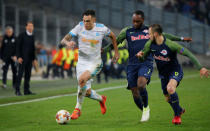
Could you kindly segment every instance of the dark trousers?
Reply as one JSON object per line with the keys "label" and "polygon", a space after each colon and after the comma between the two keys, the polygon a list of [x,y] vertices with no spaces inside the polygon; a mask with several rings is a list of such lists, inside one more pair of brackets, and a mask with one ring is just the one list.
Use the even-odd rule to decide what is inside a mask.
{"label": "dark trousers", "polygon": [[2,80],[4,85],[5,84],[7,83],[7,75],[9,67],[10,63],[11,64],[13,76],[13,85],[14,87],[16,83],[17,69],[15,63],[11,58],[10,60],[6,61],[5,62],[4,66],[2,67],[3,69],[3,78]]}
{"label": "dark trousers", "polygon": [[30,81],[32,66],[32,61],[30,62],[25,62],[27,63],[22,62],[24,63],[18,65],[18,72],[16,86],[16,91],[20,91],[20,87],[23,74],[24,72],[24,93],[26,93],[30,92],[29,87],[30,89]]}
{"label": "dark trousers", "polygon": [[101,74],[103,71],[104,74],[105,82],[108,82],[109,71],[108,67],[109,68],[108,66],[104,65],[101,72],[98,74],[97,74],[96,78],[97,76],[97,82],[100,83],[101,83]]}

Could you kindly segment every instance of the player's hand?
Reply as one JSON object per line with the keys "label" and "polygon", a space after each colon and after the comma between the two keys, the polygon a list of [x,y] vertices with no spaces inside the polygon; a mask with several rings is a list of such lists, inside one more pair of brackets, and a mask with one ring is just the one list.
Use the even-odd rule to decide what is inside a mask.
{"label": "player's hand", "polygon": [[77,43],[73,41],[69,41],[71,42],[66,43],[67,48],[74,48],[74,47],[76,44]]}
{"label": "player's hand", "polygon": [[115,52],[115,54],[113,58],[112,59],[113,63],[117,63],[117,62],[120,57],[119,52]]}
{"label": "player's hand", "polygon": [[141,51],[140,51],[136,54],[136,58],[137,56],[138,58],[143,57],[144,53]]}
{"label": "player's hand", "polygon": [[15,63],[17,61],[17,57],[15,56],[11,57],[11,58]]}
{"label": "player's hand", "polygon": [[185,42],[191,42],[192,40],[192,38],[188,37],[184,37],[183,40]]}
{"label": "player's hand", "polygon": [[200,77],[202,78],[204,75],[207,79],[208,78],[210,73],[209,70],[205,69],[207,68],[202,68],[200,71]]}
{"label": "player's hand", "polygon": [[101,48],[101,54],[104,53],[104,48]]}
{"label": "player's hand", "polygon": [[21,64],[22,64],[23,60],[22,58],[18,58],[18,63]]}
{"label": "player's hand", "polygon": [[39,70],[38,61],[36,60],[33,61],[33,65],[34,67],[36,72],[40,71]]}

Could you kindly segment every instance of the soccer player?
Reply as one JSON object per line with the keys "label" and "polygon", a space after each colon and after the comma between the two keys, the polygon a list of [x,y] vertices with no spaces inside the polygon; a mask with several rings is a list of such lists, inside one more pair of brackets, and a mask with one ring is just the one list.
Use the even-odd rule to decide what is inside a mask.
{"label": "soccer player", "polygon": [[177,59],[177,54],[180,54],[188,57],[195,64],[197,69],[200,70],[200,75],[208,77],[209,76],[209,72],[206,68],[202,67],[198,60],[195,57],[190,51],[177,43],[172,41],[162,35],[162,28],[159,24],[154,24],[150,26],[149,31],[150,39],[146,44],[143,50],[137,53],[136,56],[141,58],[141,60],[146,60],[148,59],[146,58],[151,56],[148,54],[152,54],[155,60],[161,81],[162,89],[167,101],[171,106],[174,112],[174,117],[172,121],[173,124],[181,124],[181,115],[186,111],[179,104],[179,100],[178,96],[176,92],[176,89],[183,77],[183,72],[181,67]]}
{"label": "soccer player", "polygon": [[[142,50],[146,42],[149,40],[148,27],[144,25],[144,12],[140,10],[136,10],[133,14],[132,18],[133,26],[124,28],[120,33],[117,38],[117,43],[119,44],[121,43],[126,39],[128,43],[129,59],[128,65],[127,68],[127,73],[128,89],[130,89],[132,93],[134,101],[138,108],[143,111],[142,115],[141,122],[144,122],[149,120],[149,115],[150,109],[148,105],[148,94],[146,88],[146,84],[149,84],[151,75],[153,70],[153,59],[152,55],[149,55],[145,61],[143,63],[139,62],[138,58],[135,55],[139,52],[137,51]],[[179,41],[191,41],[191,38],[188,38],[178,37],[168,34],[164,34],[166,37],[172,40]]]}
{"label": "soccer player", "polygon": [[70,48],[74,46],[75,42],[71,41],[71,38],[76,36],[78,37],[79,55],[77,66],[76,68],[77,72],[78,86],[77,103],[75,109],[71,115],[71,119],[77,119],[81,115],[81,111],[83,100],[85,96],[95,100],[99,101],[101,108],[102,115],[106,113],[106,106],[105,104],[106,100],[106,96],[102,96],[97,93],[92,89],[91,88],[91,81],[90,79],[94,76],[99,73],[103,65],[102,66],[101,53],[101,47],[103,38],[106,36],[110,37],[112,41],[113,47],[114,45],[115,54],[113,58],[114,63],[115,62],[119,59],[119,55],[116,40],[115,34],[108,28],[104,25],[103,24],[95,23],[96,18],[95,17],[95,11],[93,10],[88,10],[83,13],[83,22],[81,22],[77,25],[65,36],[61,42],[61,43],[66,45]]}

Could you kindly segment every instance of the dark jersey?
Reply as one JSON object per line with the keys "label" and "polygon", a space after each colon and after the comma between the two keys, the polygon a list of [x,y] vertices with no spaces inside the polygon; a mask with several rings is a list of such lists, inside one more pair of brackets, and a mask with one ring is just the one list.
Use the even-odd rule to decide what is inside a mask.
{"label": "dark jersey", "polygon": [[[128,65],[134,65],[141,64],[138,59],[135,55],[137,54],[139,50],[142,50],[146,42],[148,41],[149,37],[148,31],[148,27],[143,25],[140,29],[136,29],[132,27],[127,27],[122,30],[117,38],[117,42],[118,44],[123,42],[126,39],[128,43],[128,47],[129,57]],[[153,60],[153,59],[152,55],[149,55],[149,56],[145,62],[144,63],[146,63],[146,62],[152,64]]]}
{"label": "dark jersey", "polygon": [[[123,43],[123,42],[126,38],[128,44],[129,60],[128,65],[133,65],[146,64],[144,63],[152,65],[153,63],[153,58],[151,54],[148,54],[148,56],[145,60],[144,62],[139,62],[138,57],[137,59],[136,55],[139,51],[143,49],[147,41],[149,40],[148,27],[144,25],[141,25],[143,26],[139,29],[135,29],[134,27],[127,27],[123,29],[120,33],[117,38],[117,42],[118,44]],[[164,36],[169,39],[175,41],[181,41],[181,38],[170,34],[164,33],[163,34]]]}
{"label": "dark jersey", "polygon": [[191,60],[196,66],[199,70],[201,69],[201,65],[200,64],[191,52],[185,48],[175,42],[172,41],[164,37],[164,40],[162,44],[161,45],[157,45],[154,40],[153,42],[149,40],[146,44],[143,50],[144,56],[143,54],[143,59],[144,59],[150,54],[152,54],[154,58],[160,75],[166,75],[170,72],[179,69],[181,69],[181,67],[177,59],[177,53],[184,55],[190,58]]}
{"label": "dark jersey", "polygon": [[0,55],[3,60],[5,61],[10,60],[12,56],[16,56],[16,52],[17,40],[15,36],[13,35],[10,37],[9,37],[5,35],[3,38],[2,45],[2,47],[0,49],[1,55]]}

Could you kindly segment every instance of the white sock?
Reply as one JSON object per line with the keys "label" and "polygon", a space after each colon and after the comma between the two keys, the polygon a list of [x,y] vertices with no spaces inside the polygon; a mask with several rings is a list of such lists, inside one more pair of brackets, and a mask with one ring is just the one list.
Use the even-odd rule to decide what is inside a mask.
{"label": "white sock", "polygon": [[86,88],[85,87],[81,88],[78,86],[77,100],[77,103],[75,108],[79,108],[81,111],[83,100],[84,102],[84,98],[86,94]]}
{"label": "white sock", "polygon": [[89,98],[99,101],[102,101],[102,96],[97,93],[96,92],[96,91],[91,89],[91,96],[90,94]]}

